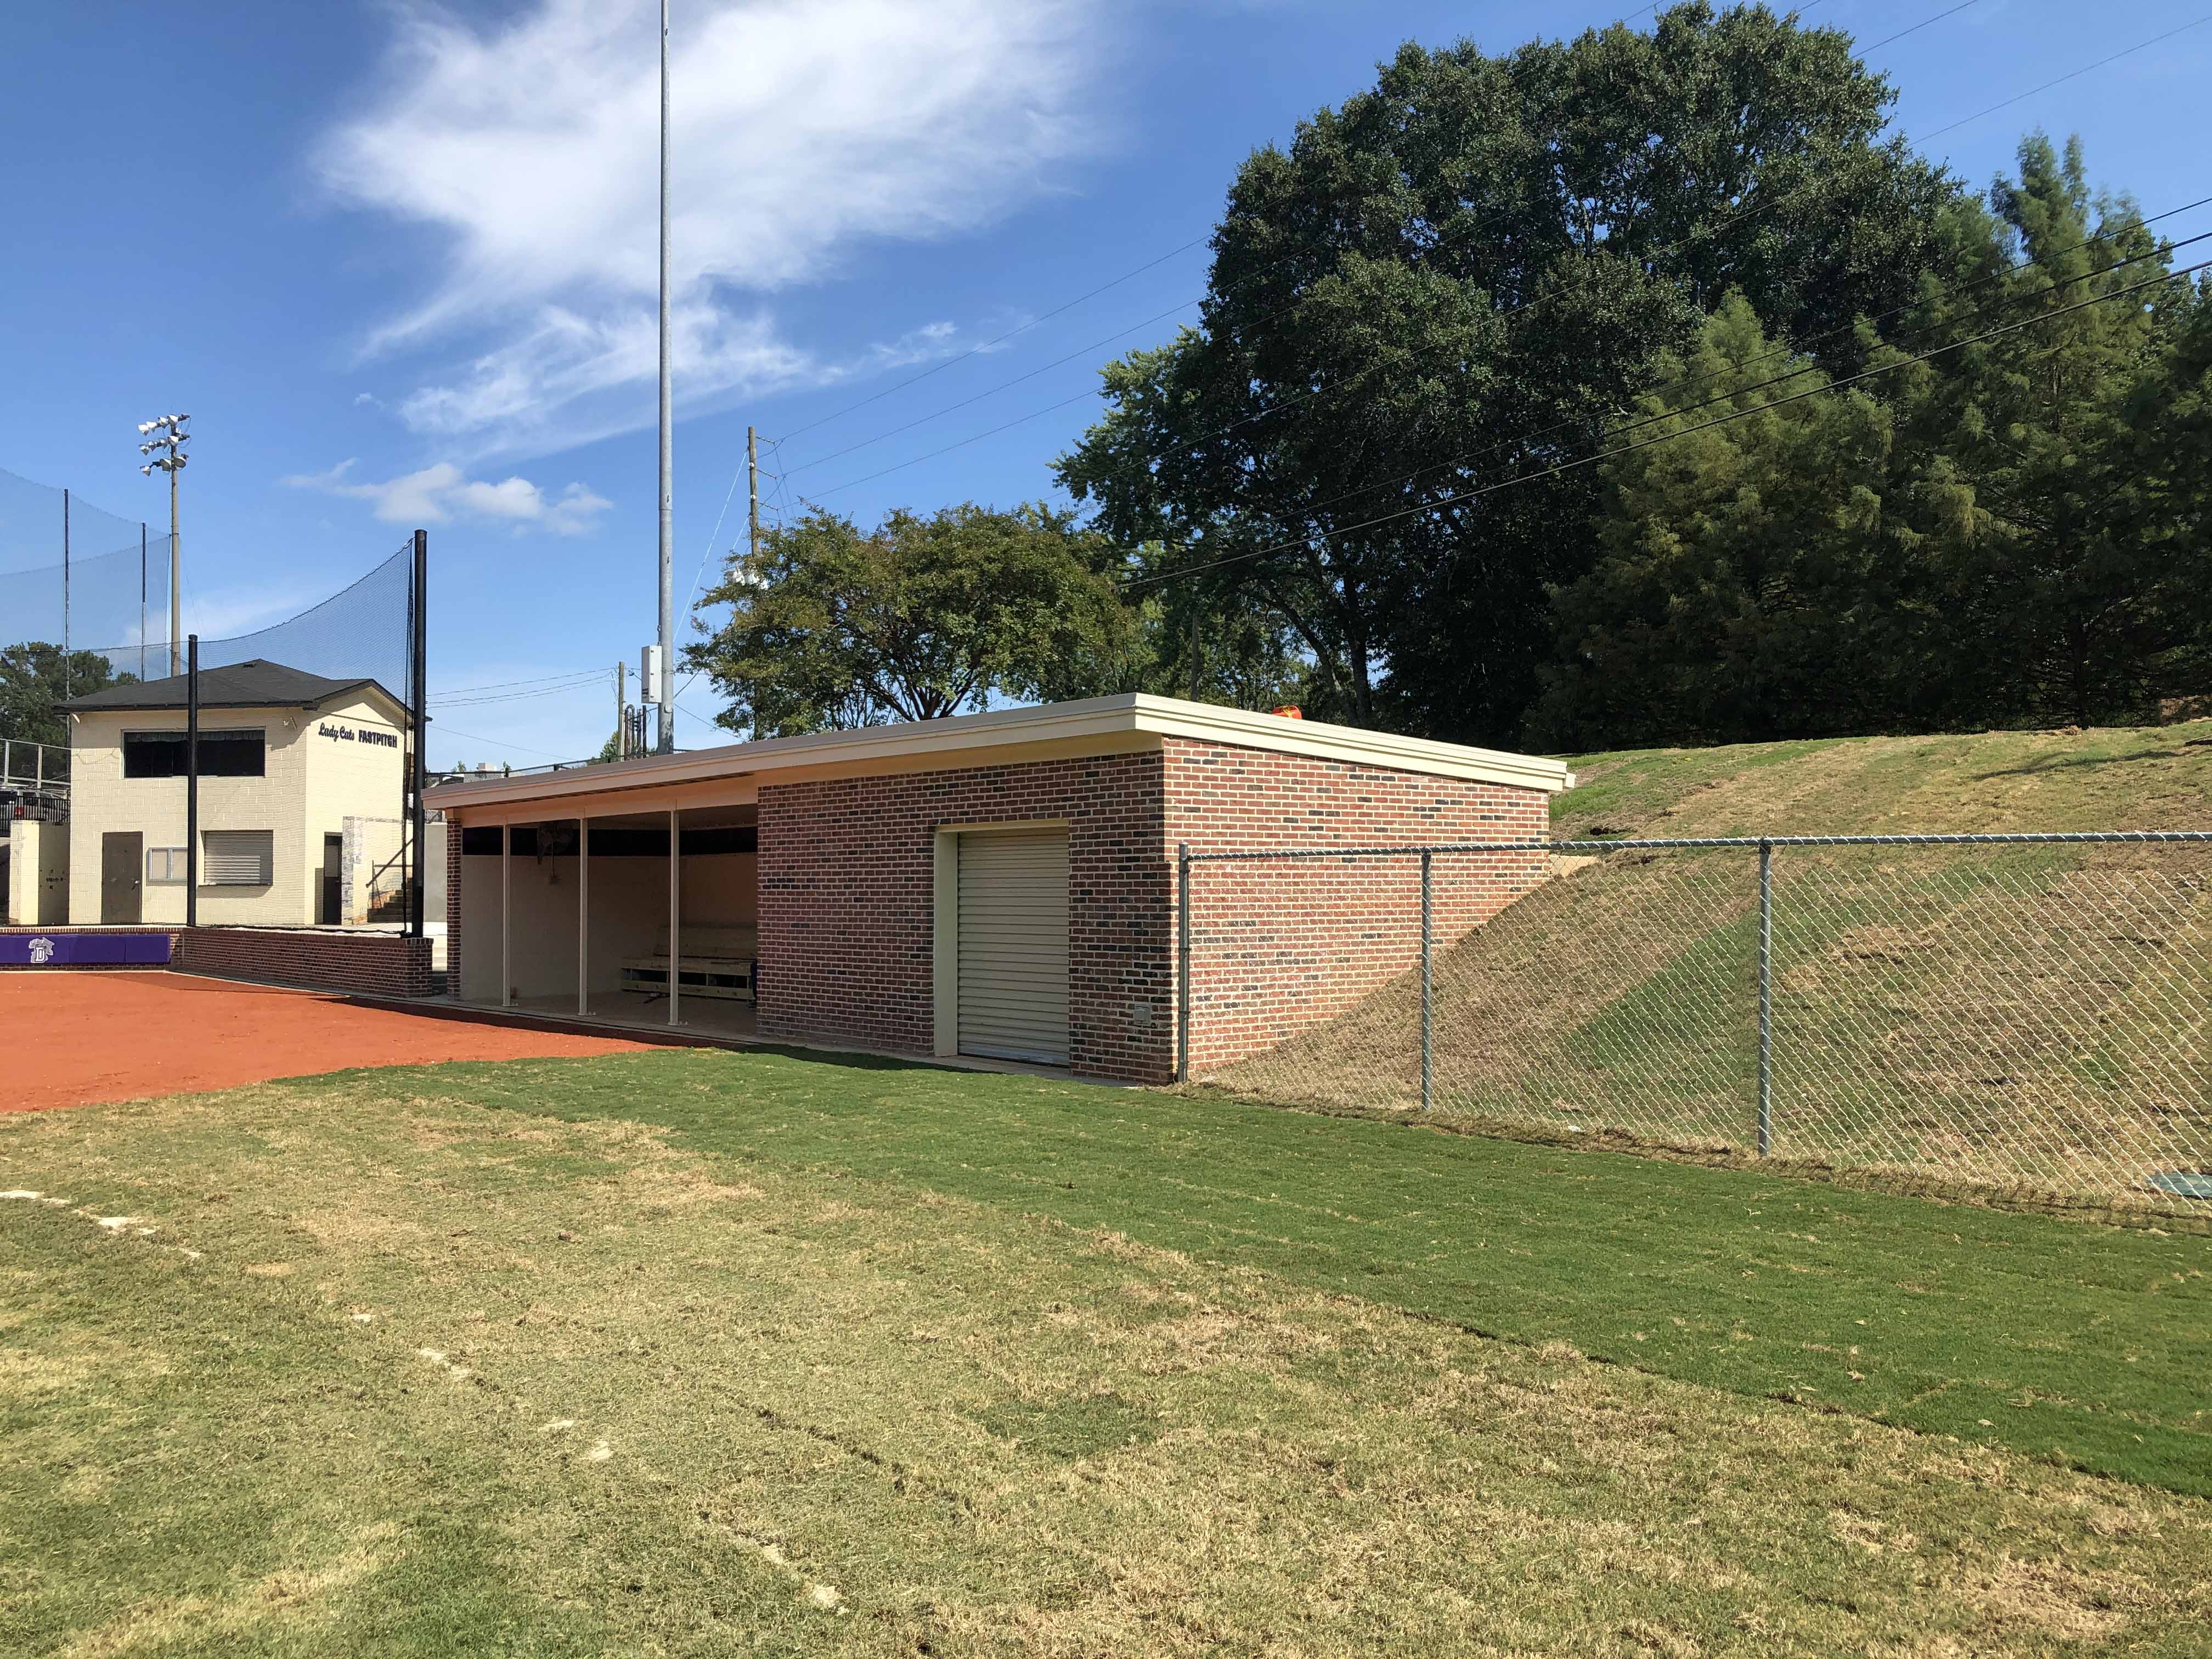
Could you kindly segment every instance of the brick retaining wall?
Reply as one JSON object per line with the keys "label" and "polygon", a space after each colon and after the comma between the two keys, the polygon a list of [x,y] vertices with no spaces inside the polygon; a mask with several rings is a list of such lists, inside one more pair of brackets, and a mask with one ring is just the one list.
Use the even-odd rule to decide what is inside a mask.
{"label": "brick retaining wall", "polygon": [[[1194,865],[1191,1068],[1194,1077],[1267,1049],[1344,1012],[1419,963],[1419,860],[1409,856],[1389,860],[1258,861]],[[1165,743],[1166,842],[1200,853],[1547,839],[1550,797],[1533,790],[1182,739]],[[1439,856],[1434,873],[1431,937],[1438,949],[1457,939],[1541,882],[1548,860],[1541,852]]]}
{"label": "brick retaining wall", "polygon": [[432,966],[432,940],[384,933],[200,927],[180,930],[176,935],[171,965],[179,971],[325,990],[400,997],[422,997],[437,989]]}

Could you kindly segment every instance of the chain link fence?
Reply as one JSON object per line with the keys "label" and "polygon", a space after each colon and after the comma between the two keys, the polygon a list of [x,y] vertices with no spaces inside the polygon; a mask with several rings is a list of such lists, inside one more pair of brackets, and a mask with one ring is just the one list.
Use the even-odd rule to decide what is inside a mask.
{"label": "chain link fence", "polygon": [[2212,980],[2212,834],[2118,833],[1613,842],[1183,854],[1182,1074],[1288,1103],[1442,1115],[1521,1131],[1606,1137],[1701,1152],[1742,1152],[2113,1204],[2212,1213],[2212,1071],[2205,1053]]}

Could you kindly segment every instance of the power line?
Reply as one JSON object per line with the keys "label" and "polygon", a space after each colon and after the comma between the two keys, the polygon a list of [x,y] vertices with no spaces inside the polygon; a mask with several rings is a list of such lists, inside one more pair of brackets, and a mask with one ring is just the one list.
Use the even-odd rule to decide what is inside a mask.
{"label": "power line", "polygon": [[[1358,496],[1411,483],[1429,474],[1467,465],[1515,446],[1525,445],[1578,424],[1571,418],[1529,433],[1522,434],[1478,450],[1464,453],[1417,469],[1406,474],[1359,486],[1305,506],[1302,510],[1310,514]],[[1858,319],[1851,323],[1813,337],[1802,346],[1785,345],[1757,356],[1728,371],[1705,377],[1703,382],[1692,381],[1693,385],[1721,380],[1747,368],[1778,358],[1800,354],[1802,350],[1856,330]],[[2104,231],[2069,246],[2052,251],[2048,257],[2056,258],[2108,240],[2126,230],[2141,228],[2212,203],[2212,197],[2207,197],[2148,218],[2133,219],[2111,231]],[[2175,242],[2161,243],[2159,249],[2049,286],[2037,292],[2047,294],[2064,286],[2135,264],[2205,240],[2208,233]],[[1952,291],[1954,297],[1967,294],[2007,276],[2017,275],[2027,266],[2011,265]],[[1914,308],[1921,302],[1916,300],[1863,321],[1877,325]],[[1772,384],[1813,371],[1810,364],[1765,384]],[[1725,396],[1731,398],[1755,387],[1738,387]],[[1929,328],[1908,331],[1907,338],[1930,331]],[[2034,295],[2016,295],[2013,299],[2029,298]],[[1986,308],[1977,306],[1976,311]]]}
{"label": "power line", "polygon": [[2010,106],[2047,90],[2212,21],[2212,12],[2189,22],[2062,76],[1921,137],[1918,142],[1923,144],[1970,123]]}
{"label": "power line", "polygon": [[[824,464],[828,461],[857,451],[884,439],[914,428],[943,415],[950,413],[979,401],[1000,391],[1006,390],[1034,378],[1039,374],[1087,355],[1088,353],[1138,330],[1150,325],[1190,307],[1203,304],[1212,295],[1202,295],[1190,300],[1106,337],[1038,369],[1031,371],[998,384],[969,398],[951,404],[946,405],[900,426],[878,434],[871,438],[849,446],[843,449],[804,462],[790,469],[795,472]],[[1230,293],[1255,281],[1268,271],[1303,256],[1295,252],[1282,256],[1268,263],[1231,284],[1222,297]],[[848,407],[844,410],[839,411],[840,415],[848,412],[910,385],[921,379],[927,378],[927,374],[912,377],[896,386],[887,388],[882,392]],[[838,416],[831,416],[784,434],[785,439],[788,439]],[[1826,0],[1808,0],[1808,3],[1794,10],[1789,15],[1792,21],[1805,10],[1808,10],[1820,4],[1825,3]],[[983,350],[1006,338],[1012,337],[1011,334],[1000,337],[1000,339],[987,343],[985,346],[977,348],[973,351],[963,355],[963,357],[976,355],[977,351]],[[1494,216],[1480,228],[1486,229],[1492,225],[1500,222],[1508,216],[1503,213]],[[947,361],[926,373],[933,374],[939,370],[961,360],[959,357]],[[1064,311],[1075,304],[1082,303],[1080,300],[1070,302],[1070,306],[1065,306],[1052,313],[1046,313],[1046,317],[1060,314],[1060,311]],[[979,434],[977,439],[972,439],[963,441],[975,441],[985,436],[994,435],[996,431],[1006,429],[1001,428],[994,429],[993,433]],[[1198,246],[1198,242],[1194,241],[1185,245],[1173,252],[1181,252],[1192,246]],[[1268,314],[1273,317],[1294,307],[1287,306]],[[1097,293],[1104,291],[1103,288],[1092,290],[1091,295],[1083,295],[1083,299],[1092,297]],[[1644,12],[1654,12],[1658,9],[1656,5],[1645,7]],[[1311,392],[1299,395],[1303,396],[1311,395],[1323,388],[1316,388]],[[1051,406],[1054,409],[1066,406],[1065,402]],[[1771,206],[1759,209],[1756,212],[1764,212],[1771,210]],[[1727,228],[1733,221],[1723,222],[1722,228]],[[1966,0],[1966,4],[1977,3],[1978,0]],[[840,489],[852,486],[848,484],[834,487]],[[851,481],[854,484],[869,480],[864,479]],[[1037,411],[1038,416],[1051,411],[1048,410]],[[1150,264],[1140,268],[1139,270],[1152,268]],[[1151,264],[1157,264],[1163,260],[1154,260]],[[1259,417],[1256,416],[1244,417],[1245,420]],[[1163,257],[1163,258],[1173,257],[1172,253]],[[924,457],[917,459],[925,459],[934,457]],[[1127,280],[1126,276],[1116,281]],[[1035,320],[1041,321],[1045,318],[1041,318]],[[1024,325],[1025,328],[1034,325]],[[1020,332],[1019,329],[1012,332]],[[1534,303],[1534,301],[1523,303]],[[940,451],[935,453],[941,453],[945,452]],[[1789,199],[1785,197],[1779,199]],[[1954,9],[1964,9],[1959,7]],[[1114,284],[1108,284],[1109,288]],[[1237,424],[1242,424],[1241,421]],[[872,476],[883,476],[879,474]]]}
{"label": "power line", "polygon": [[471,742],[483,743],[522,753],[536,755],[562,763],[583,763],[568,757],[502,740],[459,731],[441,721],[434,722],[437,735],[448,735],[463,738]]}
{"label": "power line", "polygon": [[867,475],[816,492],[817,498],[840,492],[906,469],[1000,434],[1097,395],[1094,391],[1087,389],[1056,404],[1031,412],[1001,425]]}
{"label": "power line", "polygon": [[1327,540],[1558,475],[1695,434],[1924,362],[1966,347],[2009,334],[2212,268],[2211,259],[1973,336],[1925,352],[1687,428],[1440,498],[1434,501],[1382,515],[1314,538],[1300,538],[1199,564],[1124,579],[1119,585],[1129,590],[1307,547],[1313,539]]}
{"label": "power line", "polygon": [[[1811,179],[1797,189],[1786,191],[1769,201],[1754,207],[1745,207],[1711,225],[1700,224],[1679,242],[1647,250],[1642,257],[1647,260],[1661,253],[1682,251],[1698,241],[1711,240],[1728,234],[1742,225],[1765,216],[1787,203],[1827,185],[1832,181],[1824,176]],[[835,485],[817,492],[819,496],[836,493],[869,483],[894,472],[939,458],[955,450],[1001,434],[1015,427],[1056,412],[1097,393],[1086,391],[998,426],[870,474]],[[1045,371],[1041,369],[994,386],[960,403],[946,406],[897,428],[829,456],[819,457],[792,469],[794,472],[866,447],[873,442],[922,424],[941,415],[967,405]],[[1332,389],[1342,389],[1322,386],[1304,389],[1266,408],[1244,416],[1194,440],[1193,443],[1202,443],[1224,435],[1267,416]],[[1964,4],[1956,4],[1942,13],[1863,50],[1869,52],[1966,9],[1979,0],[1964,0]],[[1498,309],[1492,314],[1494,318],[1502,319],[1541,304],[1553,295],[1547,293],[1540,293]],[[1300,256],[1294,254],[1283,256],[1231,286],[1231,292],[1281,264]],[[1504,221],[1510,215],[1499,213],[1490,217],[1472,234],[1479,234]],[[1295,309],[1298,302],[1295,301],[1255,320],[1266,321]],[[1793,20],[1819,4],[1825,3],[1825,0],[1810,0],[1808,3],[1792,11],[1789,15]],[[1938,131],[1948,131],[1981,118],[1978,115],[1969,117]],[[1167,313],[1161,313],[1162,317],[1174,314],[1174,311],[1187,308],[1188,305],[1201,303],[1207,296],[1201,296]],[[1079,351],[1046,367],[1056,367],[1085,354]],[[1129,332],[1161,319],[1154,317],[1122,332]],[[2039,88],[2007,102],[2015,102],[2044,89]],[[2100,62],[2107,63],[2129,54],[2123,52]],[[2101,66],[2101,63],[2075,72],[2077,75]],[[2001,105],[1979,113],[1987,114],[2007,106]],[[1656,11],[1656,5],[1646,8],[1645,11]],[[2140,46],[2128,49],[2131,52],[2143,49]],[[2143,43],[2144,47],[2157,42],[2151,41]],[[1084,350],[1096,349],[1095,345]],[[2074,78],[2069,76],[2060,80]]]}
{"label": "power line", "polygon": [[1203,302],[1202,297],[1182,303],[1093,342],[1053,362],[870,438],[791,467],[792,473],[808,470],[914,428],[1071,362],[1128,335]]}
{"label": "power line", "polygon": [[435,701],[441,697],[455,697],[507,690],[521,687],[532,687],[550,684],[556,681],[579,680],[604,671],[592,670],[589,671],[574,671],[536,678],[469,687],[455,688],[444,692],[433,694],[432,700]]}
{"label": "power line", "polygon": [[1198,237],[1061,305],[955,356],[948,358],[918,374],[783,434],[786,439],[799,435],[881,399],[1000,344],[1197,246],[1209,240],[1209,235]]}
{"label": "power line", "polygon": [[1875,52],[1978,3],[1980,0],[1960,0],[1960,3],[1953,5],[1948,9],[1864,47],[1856,49],[1862,53]]}

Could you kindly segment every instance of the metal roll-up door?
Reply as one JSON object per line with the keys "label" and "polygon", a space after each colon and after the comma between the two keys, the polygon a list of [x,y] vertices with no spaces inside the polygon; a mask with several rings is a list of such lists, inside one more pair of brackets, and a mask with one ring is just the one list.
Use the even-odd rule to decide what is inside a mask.
{"label": "metal roll-up door", "polygon": [[267,886],[273,884],[273,832],[267,830],[204,830],[201,880],[204,884]]}
{"label": "metal roll-up door", "polygon": [[961,834],[957,841],[957,1048],[964,1054],[1059,1065],[1068,1064],[1068,913],[1067,836],[1065,829]]}

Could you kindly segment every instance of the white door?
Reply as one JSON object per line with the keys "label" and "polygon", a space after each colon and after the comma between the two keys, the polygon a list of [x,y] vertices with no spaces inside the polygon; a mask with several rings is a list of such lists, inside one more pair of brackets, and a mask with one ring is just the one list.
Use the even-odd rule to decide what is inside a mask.
{"label": "white door", "polygon": [[957,1049],[964,1054],[1059,1065],[1068,1064],[1068,896],[1066,830],[1056,830],[962,833],[957,847]]}

